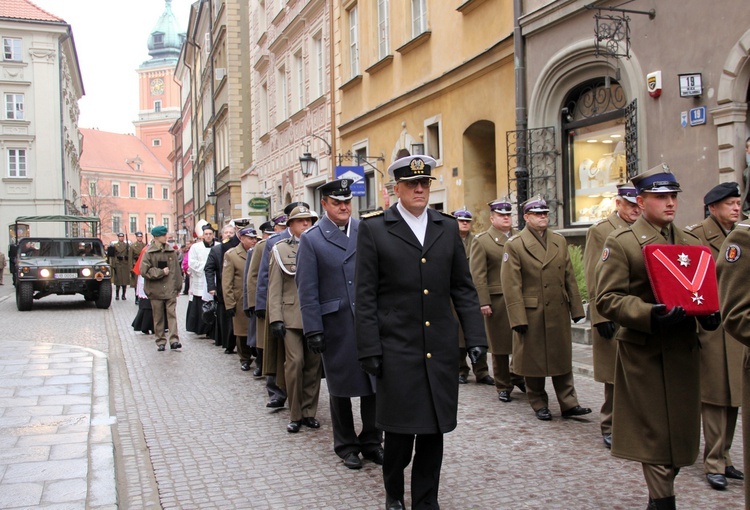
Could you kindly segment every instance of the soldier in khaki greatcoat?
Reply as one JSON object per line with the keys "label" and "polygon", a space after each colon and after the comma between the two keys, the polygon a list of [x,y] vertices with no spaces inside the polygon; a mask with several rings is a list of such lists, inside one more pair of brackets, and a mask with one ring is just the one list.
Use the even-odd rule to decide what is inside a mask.
{"label": "soldier in khaki greatcoat", "polygon": [[472,279],[477,290],[481,312],[484,318],[485,329],[491,354],[495,385],[499,401],[510,402],[513,386],[517,385],[521,391],[525,393],[525,384],[522,378],[512,373],[510,369],[510,355],[512,351],[512,332],[506,307],[501,278],[501,269],[505,244],[509,237],[517,233],[512,227],[512,204],[506,200],[499,199],[489,202],[491,227],[486,231],[476,235],[472,242],[469,260]]}
{"label": "soldier in khaki greatcoat", "polygon": [[601,316],[593,302],[596,296],[596,265],[601,256],[605,240],[610,233],[616,230],[629,227],[640,215],[640,209],[637,204],[635,187],[628,185],[620,185],[616,201],[616,210],[606,218],[598,222],[588,229],[584,253],[585,276],[590,300],[592,304],[589,309],[592,326],[594,378],[597,382],[604,383],[604,401],[600,411],[600,420],[602,436],[605,447],[611,448],[612,411],[614,391],[614,370],[617,347],[617,342],[612,339],[616,329],[615,323]]}
{"label": "soldier in khaki greatcoat", "polygon": [[112,282],[115,287],[115,299],[119,301],[121,293],[123,301],[126,299],[126,289],[130,282],[130,274],[132,263],[129,246],[125,241],[125,237],[124,233],[117,233],[118,242],[112,244],[113,253],[110,259],[110,264],[113,269],[113,273]]}
{"label": "soldier in khaki greatcoat", "polygon": [[[717,263],[717,267],[721,312],[724,330],[735,339],[745,345],[742,368],[742,415],[744,471],[750,470],[750,293],[747,288],[747,279],[741,275],[750,274],[750,222],[738,224],[728,235],[721,248]],[[744,483],[745,509],[750,510],[750,484]]]}
{"label": "soldier in khaki greatcoat", "polygon": [[[137,260],[142,250],[146,245],[143,239],[143,233],[139,231],[135,233],[136,241],[129,245],[129,254],[131,262],[130,281],[130,286],[135,289],[137,277],[133,271],[133,266]],[[138,298],[136,295],[135,299],[137,304]]]}
{"label": "soldier in khaki greatcoat", "polygon": [[248,317],[244,314],[243,303],[243,290],[244,272],[248,251],[257,243],[257,233],[253,227],[245,227],[239,231],[240,244],[226,252],[223,262],[222,279],[222,288],[224,299],[225,310],[232,318],[235,341],[240,360],[241,371],[249,371],[252,360],[251,350],[246,341],[248,326]]}
{"label": "soldier in khaki greatcoat", "polygon": [[[727,478],[744,480],[744,474],[733,466],[730,454],[741,397],[742,346],[720,327],[714,331],[699,330],[701,367],[701,412],[705,447],[703,453],[704,469],[709,485],[717,491],[727,488]],[[709,208],[710,216],[701,222],[685,229],[700,238],[703,245],[709,247],[715,260],[718,258],[723,242],[741,216],[741,195],[738,183],[726,182],[713,187],[704,197],[704,204]]]}
{"label": "soldier in khaki greatcoat", "polygon": [[[283,370],[290,413],[290,421],[287,426],[287,432],[298,433],[302,425],[312,428],[319,428],[320,424],[316,418],[321,379],[321,357],[305,347],[302,317],[295,279],[297,268],[297,253],[300,235],[313,224],[315,216],[306,206],[297,206],[291,212],[287,220],[287,225],[291,236],[276,243],[272,249],[269,263],[267,308],[269,327],[269,335],[277,342],[277,366],[281,367],[280,358],[284,357]],[[263,363],[268,361],[267,355]]]}
{"label": "soldier in khaki greatcoat", "polygon": [[[665,305],[656,302],[645,266],[643,246],[653,244],[699,245],[697,238],[673,225],[680,188],[674,176],[664,164],[631,179],[638,192],[637,202],[643,214],[631,227],[613,232],[606,240],[600,261],[597,265],[596,305],[600,314],[620,326],[614,337],[618,344],[615,372],[612,448],[613,456],[641,462],[649,494],[649,509],[675,509],[674,480],[680,468],[693,464],[698,454],[700,422],[699,347],[696,322],[679,305],[667,310]],[[718,327],[718,316],[702,320],[704,327]]]}
{"label": "soldier in khaki greatcoat", "polygon": [[544,199],[537,197],[522,203],[526,228],[506,241],[501,272],[501,278],[510,324],[513,330],[513,356],[515,373],[525,377],[529,402],[538,419],[548,421],[552,419],[548,406],[548,396],[544,388],[546,377],[551,377],[563,419],[591,413],[591,409],[580,407],[575,390],[572,371],[572,338],[570,320],[581,321],[585,315],[564,236],[547,230],[549,209]]}
{"label": "soldier in khaki greatcoat", "polygon": [[[474,237],[471,233],[471,228],[473,219],[473,215],[465,208],[453,212],[452,215],[456,218],[459,228],[459,235],[462,241],[468,262],[470,255],[471,245]],[[468,383],[469,365],[466,360],[467,358],[467,351],[465,337],[462,330],[459,325],[459,384],[464,384]],[[473,371],[478,384],[494,385],[496,381],[489,375],[489,369],[486,354],[478,358],[477,362],[472,364]],[[455,309],[451,309],[456,319],[458,319]]]}

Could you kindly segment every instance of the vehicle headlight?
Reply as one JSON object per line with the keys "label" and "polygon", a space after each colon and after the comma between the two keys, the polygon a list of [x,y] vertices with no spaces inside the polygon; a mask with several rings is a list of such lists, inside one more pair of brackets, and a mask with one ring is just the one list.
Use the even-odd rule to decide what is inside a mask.
{"label": "vehicle headlight", "polygon": [[50,270],[46,268],[42,268],[39,273],[41,277],[46,278],[50,276],[51,274]]}
{"label": "vehicle headlight", "polygon": [[90,268],[84,268],[81,273],[82,273],[82,276],[87,277],[91,276],[92,272]]}

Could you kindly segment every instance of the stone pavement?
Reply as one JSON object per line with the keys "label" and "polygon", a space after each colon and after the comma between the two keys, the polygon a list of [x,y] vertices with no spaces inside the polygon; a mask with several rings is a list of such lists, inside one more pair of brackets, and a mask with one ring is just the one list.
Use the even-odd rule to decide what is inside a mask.
{"label": "stone pavement", "polygon": [[[129,325],[136,312],[132,301],[115,301],[109,311],[96,310],[76,297],[48,297],[33,312],[17,313],[13,298],[2,301],[9,286],[0,287],[0,329],[20,338],[0,341],[0,445],[12,442],[14,448],[46,447],[50,452],[19,451],[11,458],[0,452],[0,508],[12,508],[4,499],[9,489],[17,496],[39,493],[35,502],[15,502],[16,507],[94,508],[99,494],[109,495],[112,491],[96,489],[97,475],[112,480],[116,473],[95,463],[97,446],[105,446],[110,413],[114,418],[111,428],[116,470],[117,504],[122,508],[382,509],[384,495],[380,468],[367,460],[360,471],[347,470],[333,453],[327,392],[323,383],[318,413],[321,430],[304,429],[294,436],[285,431],[289,410],[268,411],[262,383],[240,369],[237,355],[227,355],[211,341],[182,332],[183,350],[157,353],[152,337],[134,332]],[[576,386],[581,404],[596,409],[587,419],[561,420],[556,402],[551,403],[553,422],[536,421],[524,395],[514,392],[514,401],[505,405],[497,400],[494,388],[471,383],[460,387],[459,428],[446,436],[440,496],[441,508],[555,509],[646,508],[647,494],[639,464],[613,458],[601,443],[597,411],[601,404],[602,387],[585,374],[590,368],[590,347],[575,345]],[[742,484],[731,480],[729,490],[719,493],[707,487],[700,463],[683,470],[677,480],[678,505],[680,509],[742,508]],[[34,389],[65,385],[66,398],[88,396],[90,413],[83,404],[60,404],[47,424],[48,443],[37,443],[20,436],[24,426],[11,424],[20,408],[37,409],[56,395],[25,395],[27,382],[48,377],[47,384],[31,383]],[[72,353],[89,361],[90,368],[78,367],[69,377],[89,374],[93,387],[85,388],[85,382],[53,383],[55,375],[34,374],[34,370],[53,370],[51,357],[66,356],[72,365]],[[87,490],[78,479],[77,499],[55,504],[63,486],[53,466],[61,460],[79,461],[63,472],[73,478],[85,471]],[[98,407],[106,392],[99,387],[98,364],[102,359],[92,349],[106,353],[109,385],[107,410]],[[32,462],[50,465],[33,471],[38,488],[31,487],[32,480],[13,475],[21,464]],[[89,444],[86,468],[81,467],[80,436],[102,441]],[[740,425],[732,452],[735,465],[742,466]],[[183,318],[188,297],[178,298],[179,317]],[[14,360],[31,374],[12,369]],[[24,404],[29,397],[38,400],[33,406]],[[33,415],[25,428],[40,421]],[[23,334],[14,332],[23,323]]]}

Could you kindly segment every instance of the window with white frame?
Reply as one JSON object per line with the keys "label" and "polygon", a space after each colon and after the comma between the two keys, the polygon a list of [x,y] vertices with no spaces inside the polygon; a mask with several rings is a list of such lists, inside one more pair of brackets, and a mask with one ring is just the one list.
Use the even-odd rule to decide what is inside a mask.
{"label": "window with white frame", "polygon": [[137,232],[138,230],[138,216],[136,215],[131,215],[133,214],[129,215],[129,231],[132,232]]}
{"label": "window with white frame", "polygon": [[266,1],[264,0],[258,0],[258,9],[256,18],[258,21],[258,33],[261,34],[266,31],[267,24]]}
{"label": "window with white frame", "polygon": [[412,37],[415,37],[423,33],[427,30],[427,19],[426,0],[411,0],[412,24]]}
{"label": "window with white frame", "polygon": [[146,224],[147,230],[149,234],[155,225],[155,216],[153,215],[147,215],[146,220]]}
{"label": "window with white frame", "polygon": [[11,120],[24,120],[24,94],[18,94],[10,93],[5,95],[6,113],[6,119]]}
{"label": "window with white frame", "polygon": [[283,65],[277,69],[276,92],[277,93],[276,104],[277,117],[276,122],[278,124],[285,120],[289,117],[288,108],[288,94],[286,72],[285,66]]}
{"label": "window with white frame", "polygon": [[389,42],[389,0],[378,0],[378,48],[379,60],[384,58],[390,53]]}
{"label": "window with white frame", "polygon": [[152,146],[157,147],[161,146],[161,139],[156,138],[152,140]]}
{"label": "window with white frame", "polygon": [[120,188],[119,183],[112,183],[112,196],[115,197],[119,197],[120,195]]}
{"label": "window with white frame", "polygon": [[22,39],[18,38],[13,38],[3,37],[4,61],[22,61]]}
{"label": "window with white frame", "polygon": [[162,189],[162,199],[167,200],[169,199],[169,188],[165,186],[163,186]]}
{"label": "window with white frame", "polygon": [[303,109],[305,104],[304,99],[304,65],[301,47],[294,55],[295,78],[294,91],[296,98],[296,110],[298,111]]}
{"label": "window with white frame", "polygon": [[8,165],[8,177],[15,178],[20,178],[27,177],[27,166],[26,149],[10,148],[7,151],[8,157],[7,161]]}
{"label": "window with white frame", "polygon": [[153,199],[154,197],[154,190],[153,186],[147,186],[146,190],[147,192],[147,199]]}
{"label": "window with white frame", "polygon": [[162,219],[162,224],[169,232],[170,228],[170,217],[168,216],[163,216]]}
{"label": "window with white frame", "polygon": [[259,111],[260,133],[265,135],[269,130],[269,123],[268,92],[268,83],[264,81],[261,85],[261,91],[259,99],[259,105],[260,113]]}
{"label": "window with white frame", "polygon": [[425,153],[439,161],[441,159],[442,151],[442,134],[441,123],[442,125],[441,115],[438,115],[425,120]]}
{"label": "window with white frame", "polygon": [[89,186],[88,184],[89,190],[89,196],[97,196],[97,182],[95,181],[89,181]]}
{"label": "window with white frame", "polygon": [[120,215],[116,214],[112,214],[112,231],[116,233],[118,233],[122,230],[121,227],[121,219]]}
{"label": "window with white frame", "polygon": [[358,39],[359,35],[358,12],[358,7],[355,3],[348,12],[349,22],[349,49],[350,71],[350,77],[353,78],[359,75],[359,53]]}
{"label": "window with white frame", "polygon": [[130,184],[129,187],[129,197],[132,198],[137,198],[137,185],[135,184]]}
{"label": "window with white frame", "polygon": [[161,112],[162,102],[161,100],[155,100],[154,103],[154,112],[158,113]]}
{"label": "window with white frame", "polygon": [[317,98],[323,95],[325,90],[324,75],[325,68],[324,67],[323,38],[322,30],[314,35],[312,40],[313,52],[314,81],[312,86],[314,87],[313,96]]}

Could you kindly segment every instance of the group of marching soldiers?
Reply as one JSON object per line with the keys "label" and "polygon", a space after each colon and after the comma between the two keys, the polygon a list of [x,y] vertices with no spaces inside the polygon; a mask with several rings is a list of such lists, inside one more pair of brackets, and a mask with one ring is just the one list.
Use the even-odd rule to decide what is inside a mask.
{"label": "group of marching soldiers", "polygon": [[[127,287],[136,288],[136,276],[133,271],[134,265],[142,250],[146,245],[142,231],[135,232],[136,240],[133,242],[127,242],[125,233],[121,232],[117,234],[117,241],[109,245],[106,255],[113,271],[112,278],[112,283],[115,287],[115,300],[125,300]],[[136,296],[136,303],[138,299]]]}

